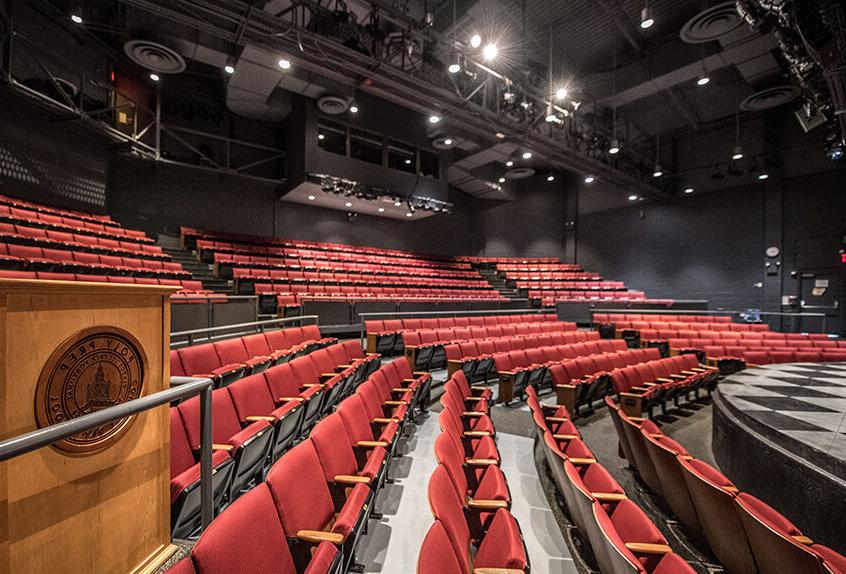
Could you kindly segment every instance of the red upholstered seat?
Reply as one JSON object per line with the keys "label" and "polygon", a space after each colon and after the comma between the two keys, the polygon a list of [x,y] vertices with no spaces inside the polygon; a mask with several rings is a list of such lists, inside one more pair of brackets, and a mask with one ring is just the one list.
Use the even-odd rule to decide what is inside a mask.
{"label": "red upholstered seat", "polygon": [[417,565],[417,574],[467,574],[467,570],[463,568],[446,531],[441,521],[435,520],[425,537],[419,553]]}
{"label": "red upholstered seat", "polygon": [[185,372],[190,376],[205,375],[215,380],[217,384],[224,386],[239,378],[244,374],[246,367],[240,363],[222,364],[212,343],[183,347],[178,350],[179,356]]}

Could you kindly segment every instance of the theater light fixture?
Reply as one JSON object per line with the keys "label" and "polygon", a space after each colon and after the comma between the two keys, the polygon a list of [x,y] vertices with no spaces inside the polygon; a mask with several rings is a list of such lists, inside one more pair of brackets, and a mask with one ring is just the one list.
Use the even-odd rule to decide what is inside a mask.
{"label": "theater light fixture", "polygon": [[554,181],[555,177],[553,174],[551,174],[546,177],[547,181],[550,182]]}
{"label": "theater light fixture", "polygon": [[454,142],[453,141],[451,138],[447,138],[443,141],[444,145],[449,146],[453,145]]}
{"label": "theater light fixture", "polygon": [[80,15],[76,14],[72,14],[70,18],[75,24],[81,24],[83,23],[83,19]]}
{"label": "theater light fixture", "polygon": [[740,106],[738,105],[736,112],[736,120],[735,141],[735,145],[732,157],[732,160],[741,160],[744,156],[743,148],[740,142],[740,124],[739,120],[740,112]]}
{"label": "theater light fixture", "polygon": [[482,55],[486,61],[491,61],[497,58],[498,52],[498,48],[495,44],[491,43],[486,45],[483,49]]}
{"label": "theater light fixture", "polygon": [[470,43],[471,47],[475,48],[479,48],[481,46],[482,40],[481,36],[478,34],[474,34],[471,36]]}
{"label": "theater light fixture", "polygon": [[231,75],[235,73],[235,67],[231,64],[227,64],[224,66],[224,70],[227,74]]}
{"label": "theater light fixture", "polygon": [[322,140],[321,141],[325,139],[325,135],[323,134],[318,134],[318,140]]}
{"label": "theater light fixture", "polygon": [[687,194],[691,194],[694,192],[694,188],[690,187],[684,189],[684,193]]}
{"label": "theater light fixture", "polygon": [[402,205],[403,204],[399,201],[395,201],[394,204],[394,206],[398,207]]}
{"label": "theater light fixture", "polygon": [[154,73],[150,73],[149,76],[150,79],[155,82],[159,82],[160,81],[160,77],[159,75]]}
{"label": "theater light fixture", "polygon": [[506,167],[510,167],[509,168],[514,166],[514,161],[510,159],[505,163]]}
{"label": "theater light fixture", "polygon": [[765,170],[758,175],[758,179],[763,181],[769,178],[769,175]]}
{"label": "theater light fixture", "polygon": [[437,115],[433,114],[429,116],[428,121],[431,124],[435,124],[439,123],[442,119]]}
{"label": "theater light fixture", "polygon": [[309,201],[313,201],[317,198],[313,195],[309,195],[308,198]]}
{"label": "theater light fixture", "polygon": [[352,207],[352,203],[350,202],[346,202],[345,205],[345,207],[350,208],[348,207]]}
{"label": "theater light fixture", "polygon": [[352,104],[349,109],[350,113],[354,114],[358,113],[359,109],[357,105],[356,104]]}
{"label": "theater light fixture", "polygon": [[449,65],[448,70],[450,74],[455,74],[459,72],[460,72],[461,68],[460,64],[458,61],[458,56],[456,56],[456,60],[452,63]]}
{"label": "theater light fixture", "polygon": [[413,212],[407,212],[406,215],[406,217],[411,217],[413,216]]}
{"label": "theater light fixture", "polygon": [[619,142],[615,137],[611,142],[608,152],[609,152],[609,154],[615,155],[619,153],[620,149]]}
{"label": "theater light fixture", "polygon": [[635,194],[632,194],[628,196],[628,200],[631,201],[637,201],[639,198],[639,196]]}
{"label": "theater light fixture", "polygon": [[506,138],[506,134],[505,134],[501,132],[496,132],[495,137],[498,139],[502,140]]}
{"label": "theater light fixture", "polygon": [[584,182],[588,184],[592,183],[595,181],[595,177],[593,175],[589,175],[584,178]]}
{"label": "theater light fixture", "polygon": [[710,80],[709,76],[702,74],[697,80],[697,85],[701,87],[707,85],[710,81]]}
{"label": "theater light fixture", "polygon": [[741,145],[736,145],[734,148],[733,154],[732,156],[732,160],[739,160],[743,158],[744,157],[743,148]]}
{"label": "theater light fixture", "polygon": [[522,155],[522,158],[526,160],[531,159],[533,154],[529,151],[525,151]]}
{"label": "theater light fixture", "polygon": [[380,207],[376,210],[380,213],[383,213],[385,210],[385,208],[381,207]]}
{"label": "theater light fixture", "polygon": [[647,29],[653,26],[655,21],[653,16],[652,11],[649,6],[648,2],[646,2],[644,7],[641,12],[641,18],[640,27],[643,29]]}
{"label": "theater light fixture", "polygon": [[285,70],[289,70],[291,68],[291,64],[290,60],[283,58],[282,58],[278,61],[278,65],[281,69]]}
{"label": "theater light fixture", "polygon": [[498,180],[499,183],[505,183],[506,179],[505,177],[500,177]]}
{"label": "theater light fixture", "polygon": [[557,100],[562,100],[566,98],[568,94],[568,90],[563,87],[561,87],[556,90],[555,95],[555,96]]}
{"label": "theater light fixture", "polygon": [[663,174],[663,172],[661,166],[656,164],[653,174],[654,179],[655,178],[660,178]]}

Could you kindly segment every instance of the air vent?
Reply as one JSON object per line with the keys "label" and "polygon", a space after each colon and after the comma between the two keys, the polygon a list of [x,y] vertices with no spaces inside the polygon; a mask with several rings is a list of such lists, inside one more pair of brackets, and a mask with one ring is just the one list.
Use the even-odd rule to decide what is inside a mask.
{"label": "air vent", "polygon": [[799,88],[791,85],[782,85],[757,92],[744,99],[740,104],[741,111],[761,111],[777,107],[783,105],[792,101],[798,97],[800,93]]}
{"label": "air vent", "polygon": [[176,74],[185,70],[186,64],[182,56],[170,48],[149,40],[138,39],[127,41],[124,45],[124,50],[128,57],[141,67],[160,74]]}
{"label": "air vent", "polygon": [[736,9],[734,1],[722,3],[702,11],[689,20],[680,31],[680,37],[684,42],[695,44],[708,42],[716,40],[740,27],[744,23]]}
{"label": "air vent", "polygon": [[519,180],[529,178],[535,174],[535,170],[531,168],[516,168],[510,170],[505,173],[505,178],[511,180]]}
{"label": "air vent", "polygon": [[317,106],[320,111],[328,115],[339,115],[348,111],[348,103],[346,99],[338,96],[328,95],[318,99]]}

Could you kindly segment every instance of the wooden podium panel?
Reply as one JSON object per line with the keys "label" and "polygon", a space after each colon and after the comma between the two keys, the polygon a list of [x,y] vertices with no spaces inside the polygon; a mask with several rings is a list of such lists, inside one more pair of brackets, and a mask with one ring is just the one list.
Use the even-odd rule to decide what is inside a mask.
{"label": "wooden podium panel", "polygon": [[[170,555],[169,417],[166,405],[135,416],[107,447],[88,453],[67,452],[51,446],[0,463],[0,573],[124,573],[150,570]],[[169,387],[170,294],[176,289],[167,287],[49,281],[0,280],[0,438],[4,439],[37,429],[36,389],[45,366],[61,346],[87,329],[94,333],[113,328],[131,335],[146,359],[142,397]]]}

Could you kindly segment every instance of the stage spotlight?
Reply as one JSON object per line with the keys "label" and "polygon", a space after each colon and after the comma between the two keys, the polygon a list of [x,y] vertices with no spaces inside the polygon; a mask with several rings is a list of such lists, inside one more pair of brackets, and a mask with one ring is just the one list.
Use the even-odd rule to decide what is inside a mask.
{"label": "stage spotlight", "polygon": [[769,174],[766,172],[762,172],[758,175],[758,179],[763,181],[769,178]]}
{"label": "stage spotlight", "polygon": [[350,113],[354,114],[358,113],[359,109],[357,105],[353,104],[352,104],[349,109]]}
{"label": "stage spotlight", "polygon": [[286,70],[287,70],[291,68],[291,64],[290,60],[283,58],[278,61],[278,65],[281,69]]}
{"label": "stage spotlight", "polygon": [[482,54],[485,60],[490,61],[495,60],[498,54],[498,49],[495,44],[491,43],[486,45],[483,50]]}
{"label": "stage spotlight", "polygon": [[661,166],[656,164],[655,169],[654,167],[653,177],[656,178],[660,178],[663,174],[663,172]]}
{"label": "stage spotlight", "polygon": [[385,208],[381,207],[380,207],[376,210],[380,213],[383,213],[385,210]]}
{"label": "stage spotlight", "polygon": [[620,149],[619,145],[619,141],[615,138],[611,140],[611,144],[608,151],[610,154],[615,155],[619,153]]}
{"label": "stage spotlight", "polygon": [[653,26],[655,21],[650,8],[647,3],[644,7],[641,12],[641,18],[640,27],[643,29],[647,29]]}
{"label": "stage spotlight", "polygon": [[595,181],[595,177],[593,175],[589,175],[584,178],[584,182],[588,184],[592,183]]}
{"label": "stage spotlight", "polygon": [[697,82],[696,82],[699,87],[707,85],[710,81],[710,79],[707,75],[703,75],[698,78]]}
{"label": "stage spotlight", "polygon": [[555,177],[555,176],[551,174],[547,176],[547,181],[550,182],[554,181]]}
{"label": "stage spotlight", "polygon": [[522,158],[526,160],[531,159],[533,154],[530,151],[526,151],[522,154]]}
{"label": "stage spotlight", "polygon": [[227,74],[231,75],[235,73],[235,68],[232,64],[228,64],[224,66],[224,70]]}
{"label": "stage spotlight", "polygon": [[154,73],[150,73],[149,76],[149,77],[152,81],[156,82],[160,81],[160,77],[159,75]]}
{"label": "stage spotlight", "polygon": [[437,115],[433,114],[429,116],[428,121],[431,124],[435,124],[439,123],[442,119]]}
{"label": "stage spotlight", "polygon": [[72,14],[70,18],[75,24],[81,24],[83,23],[83,19],[80,15],[76,14]]}
{"label": "stage spotlight", "polygon": [[480,47],[482,42],[482,37],[478,34],[473,34],[470,40],[470,43],[471,47],[476,48]]}
{"label": "stage spotlight", "polygon": [[556,90],[555,96],[557,100],[562,100],[566,98],[568,94],[568,90],[565,88],[561,87]]}
{"label": "stage spotlight", "polygon": [[313,201],[317,198],[313,195],[309,195],[308,198],[309,201]]}
{"label": "stage spotlight", "polygon": [[505,163],[506,167],[513,167],[514,163],[514,161],[510,159]]}
{"label": "stage spotlight", "polygon": [[690,187],[689,187],[684,190],[685,195],[686,194],[690,194],[694,192],[694,188]]}
{"label": "stage spotlight", "polygon": [[639,198],[639,196],[635,194],[632,194],[628,196],[628,200],[631,201],[637,201]]}
{"label": "stage spotlight", "polygon": [[732,159],[733,160],[739,160],[743,158],[744,156],[743,147],[740,145],[736,145],[733,152]]}

